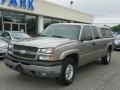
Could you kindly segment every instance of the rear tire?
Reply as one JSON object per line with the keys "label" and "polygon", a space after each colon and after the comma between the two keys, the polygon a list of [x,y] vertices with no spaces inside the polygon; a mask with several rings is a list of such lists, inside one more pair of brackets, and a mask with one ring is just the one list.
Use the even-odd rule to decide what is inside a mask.
{"label": "rear tire", "polygon": [[102,57],[102,61],[101,59],[102,63],[102,64],[107,65],[111,62],[111,51],[112,50],[108,49],[106,56]]}
{"label": "rear tire", "polygon": [[75,76],[76,70],[76,66],[74,61],[75,60],[69,57],[67,58],[63,61],[61,73],[60,77],[58,79],[59,83],[66,86],[71,84],[73,81]]}

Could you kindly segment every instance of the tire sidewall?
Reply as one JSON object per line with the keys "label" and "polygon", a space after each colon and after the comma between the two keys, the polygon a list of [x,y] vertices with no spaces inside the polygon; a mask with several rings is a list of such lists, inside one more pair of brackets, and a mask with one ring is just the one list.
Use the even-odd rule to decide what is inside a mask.
{"label": "tire sidewall", "polygon": [[[111,61],[111,52],[112,51],[108,50],[106,58],[107,59],[107,63],[110,63]],[[109,56],[109,61],[108,59]]]}
{"label": "tire sidewall", "polygon": [[[111,62],[111,50],[109,48],[106,54],[106,56],[102,57],[102,64],[107,65]],[[109,61],[108,58],[108,54],[109,56]]]}
{"label": "tire sidewall", "polygon": [[[67,58],[63,61],[62,66],[61,74],[60,79],[62,80],[60,80],[63,85],[68,85],[72,83],[74,79],[76,71],[76,67],[73,59],[71,58]],[[66,79],[66,70],[68,65],[72,65],[73,67],[73,75],[71,79],[69,80]]]}

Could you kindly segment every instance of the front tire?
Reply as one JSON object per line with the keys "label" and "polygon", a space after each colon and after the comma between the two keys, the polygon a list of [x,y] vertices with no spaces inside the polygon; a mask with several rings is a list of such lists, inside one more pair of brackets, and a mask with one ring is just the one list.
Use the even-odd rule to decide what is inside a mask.
{"label": "front tire", "polygon": [[60,84],[61,84],[66,86],[71,84],[73,81],[75,76],[76,70],[76,66],[74,60],[75,59],[70,58],[66,58],[63,62],[62,67],[61,74],[59,78],[58,77]]}
{"label": "front tire", "polygon": [[107,65],[111,62],[111,52],[110,48],[107,52],[106,56],[102,57],[102,64]]}

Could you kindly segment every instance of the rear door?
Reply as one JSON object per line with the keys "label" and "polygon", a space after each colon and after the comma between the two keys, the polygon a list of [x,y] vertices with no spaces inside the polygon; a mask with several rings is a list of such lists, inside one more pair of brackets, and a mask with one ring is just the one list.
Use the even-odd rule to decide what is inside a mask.
{"label": "rear door", "polygon": [[102,42],[102,46],[104,49],[104,50],[103,54],[107,53],[105,52],[107,48],[107,45],[110,44],[112,45],[113,43],[113,38],[112,33],[110,29],[111,28],[103,28],[105,27],[101,28],[102,38],[103,36]]}
{"label": "rear door", "polygon": [[94,56],[93,57],[97,59],[97,58],[101,57],[102,52],[103,54],[104,49],[103,42],[99,32],[98,31],[98,27],[94,26],[91,26],[92,31],[94,36],[94,41],[93,39],[94,45]]}

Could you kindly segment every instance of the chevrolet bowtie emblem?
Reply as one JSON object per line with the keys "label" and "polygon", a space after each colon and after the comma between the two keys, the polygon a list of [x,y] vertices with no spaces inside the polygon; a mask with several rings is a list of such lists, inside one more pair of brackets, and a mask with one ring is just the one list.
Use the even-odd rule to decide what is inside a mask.
{"label": "chevrolet bowtie emblem", "polygon": [[19,53],[24,54],[27,52],[24,50],[20,50]]}

